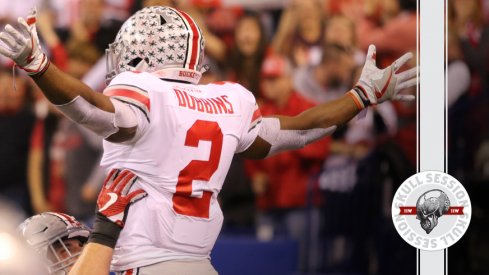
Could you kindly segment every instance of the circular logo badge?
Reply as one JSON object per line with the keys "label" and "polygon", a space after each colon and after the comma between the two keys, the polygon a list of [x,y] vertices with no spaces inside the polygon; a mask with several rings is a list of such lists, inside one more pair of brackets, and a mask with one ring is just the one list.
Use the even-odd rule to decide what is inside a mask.
{"label": "circular logo badge", "polygon": [[444,249],[449,247],[458,241],[464,234],[468,228],[470,222],[472,210],[469,195],[463,186],[458,180],[446,173],[435,171],[426,171],[416,174],[404,181],[395,194],[392,204],[392,218],[397,231],[403,239],[411,245],[419,249],[432,251]]}

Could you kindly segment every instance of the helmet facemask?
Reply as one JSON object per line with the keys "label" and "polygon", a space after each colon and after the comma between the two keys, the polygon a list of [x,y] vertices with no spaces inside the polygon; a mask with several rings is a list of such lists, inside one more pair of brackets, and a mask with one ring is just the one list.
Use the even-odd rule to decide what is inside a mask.
{"label": "helmet facemask", "polygon": [[71,239],[57,237],[50,243],[41,245],[35,249],[42,255],[45,260],[49,273],[53,275],[67,275],[69,271],[76,261],[81,253],[83,248],[82,248],[86,240],[83,241],[76,238]]}

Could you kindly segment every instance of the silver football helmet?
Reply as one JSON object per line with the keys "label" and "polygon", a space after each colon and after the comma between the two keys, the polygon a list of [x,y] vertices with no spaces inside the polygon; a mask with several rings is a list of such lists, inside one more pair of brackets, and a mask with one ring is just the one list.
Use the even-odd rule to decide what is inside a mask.
{"label": "silver football helmet", "polygon": [[119,31],[114,42],[106,49],[107,67],[107,82],[118,74],[125,71],[135,71],[155,73],[158,77],[193,83],[198,83],[203,72],[202,63],[204,52],[204,37],[196,22],[186,13],[169,7],[151,6],[140,10],[127,19]]}
{"label": "silver football helmet", "polygon": [[68,274],[69,269],[73,265],[80,254],[82,250],[75,252],[65,245],[65,241],[69,239],[77,239],[83,244],[87,242],[90,231],[88,228],[79,222],[73,217],[62,213],[46,212],[31,217],[25,220],[19,227],[20,232],[30,246],[31,245],[37,251],[46,262],[48,270],[50,274]]}

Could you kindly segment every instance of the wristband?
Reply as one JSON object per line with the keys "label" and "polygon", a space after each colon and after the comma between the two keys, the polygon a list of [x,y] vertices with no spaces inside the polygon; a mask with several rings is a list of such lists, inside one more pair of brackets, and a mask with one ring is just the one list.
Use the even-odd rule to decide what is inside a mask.
{"label": "wristband", "polygon": [[365,91],[361,86],[357,85],[350,91],[349,95],[351,96],[359,110],[361,110],[371,105],[371,102],[366,95]]}
{"label": "wristband", "polygon": [[95,216],[94,226],[89,238],[88,243],[96,243],[112,248],[114,248],[116,244],[122,228],[118,225],[110,220],[105,216],[98,211]]}

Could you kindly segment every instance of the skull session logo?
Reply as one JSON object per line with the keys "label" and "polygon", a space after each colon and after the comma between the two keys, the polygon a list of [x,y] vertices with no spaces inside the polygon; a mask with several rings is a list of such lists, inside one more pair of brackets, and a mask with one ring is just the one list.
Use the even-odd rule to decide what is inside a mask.
{"label": "skull session logo", "polygon": [[439,250],[447,248],[457,242],[463,235],[467,229],[471,218],[471,208],[470,199],[463,185],[450,175],[436,171],[426,171],[414,175],[407,179],[398,189],[393,199],[392,206],[392,218],[397,231],[406,242],[419,249],[426,250]]}

